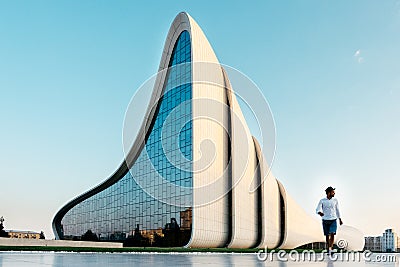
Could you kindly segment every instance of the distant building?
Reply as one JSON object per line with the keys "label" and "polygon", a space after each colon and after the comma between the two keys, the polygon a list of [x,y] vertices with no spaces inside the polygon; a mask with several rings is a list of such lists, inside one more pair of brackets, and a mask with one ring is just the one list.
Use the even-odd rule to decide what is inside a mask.
{"label": "distant building", "polygon": [[395,252],[400,252],[400,238],[398,235],[397,240],[397,251]]}
{"label": "distant building", "polygon": [[180,212],[181,224],[181,228],[186,229],[190,229],[192,226],[192,208],[189,208],[184,211],[182,211]]}
{"label": "distant building", "polygon": [[11,230],[7,230],[8,236],[10,238],[30,239],[40,239],[40,233],[31,231],[25,231]]}
{"label": "distant building", "polygon": [[382,250],[382,236],[367,236],[369,237],[365,237],[365,245],[364,250],[367,250],[375,252],[381,252]]}
{"label": "distant building", "polygon": [[397,234],[392,230],[394,229],[386,229],[382,237],[382,252],[397,252],[398,244],[398,238]]}

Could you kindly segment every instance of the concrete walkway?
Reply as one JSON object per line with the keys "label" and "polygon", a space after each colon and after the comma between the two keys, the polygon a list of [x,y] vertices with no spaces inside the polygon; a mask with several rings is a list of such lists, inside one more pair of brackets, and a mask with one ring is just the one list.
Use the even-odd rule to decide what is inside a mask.
{"label": "concrete walkway", "polygon": [[124,244],[115,242],[101,242],[79,241],[53,240],[37,239],[29,239],[7,238],[0,238],[0,246],[40,246],[63,247],[82,247],[105,248],[122,248]]}

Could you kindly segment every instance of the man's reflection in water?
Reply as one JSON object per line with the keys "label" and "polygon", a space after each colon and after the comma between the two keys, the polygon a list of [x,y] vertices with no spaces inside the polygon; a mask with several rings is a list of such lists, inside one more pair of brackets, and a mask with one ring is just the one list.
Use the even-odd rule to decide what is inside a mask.
{"label": "man's reflection in water", "polygon": [[327,267],[334,267],[334,260],[332,260],[329,256],[327,262]]}

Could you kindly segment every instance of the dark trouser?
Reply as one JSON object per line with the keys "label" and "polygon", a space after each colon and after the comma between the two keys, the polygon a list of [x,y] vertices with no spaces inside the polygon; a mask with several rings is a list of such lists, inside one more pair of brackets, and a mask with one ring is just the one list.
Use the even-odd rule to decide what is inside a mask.
{"label": "dark trouser", "polygon": [[337,228],[337,224],[336,219],[332,220],[322,220],[323,229],[325,237],[326,236],[332,234],[336,234]]}

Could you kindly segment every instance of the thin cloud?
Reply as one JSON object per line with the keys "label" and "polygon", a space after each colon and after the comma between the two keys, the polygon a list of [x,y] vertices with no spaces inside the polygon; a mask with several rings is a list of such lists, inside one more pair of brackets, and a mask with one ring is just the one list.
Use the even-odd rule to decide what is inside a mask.
{"label": "thin cloud", "polygon": [[361,52],[361,50],[359,49],[357,50],[356,51],[353,56],[357,61],[359,63],[363,63],[364,61],[364,57],[362,57]]}

